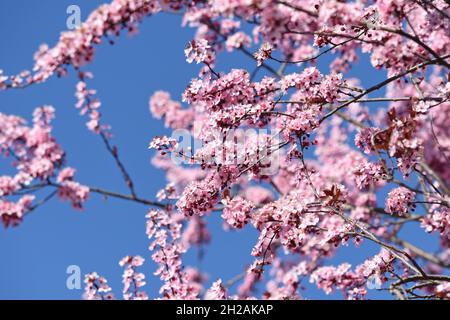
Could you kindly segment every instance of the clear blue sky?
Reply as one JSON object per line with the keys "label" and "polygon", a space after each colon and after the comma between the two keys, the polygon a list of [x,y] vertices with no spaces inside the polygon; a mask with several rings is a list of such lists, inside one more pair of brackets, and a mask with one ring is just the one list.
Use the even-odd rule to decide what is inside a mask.
{"label": "clear blue sky", "polygon": [[[95,270],[106,277],[118,297],[121,292],[121,269],[118,265],[119,259],[126,255],[141,255],[147,259],[142,271],[148,276],[146,290],[154,298],[161,284],[152,274],[157,267],[151,261],[145,230],[146,207],[140,205],[112,199],[105,200],[93,194],[82,212],[73,211],[69,204],[55,199],[31,214],[19,227],[0,231],[0,298],[59,299],[80,299],[83,290],[67,290],[66,285],[66,268],[70,265],[79,265],[84,274]],[[164,14],[149,18],[141,25],[139,34],[131,38],[123,36],[112,46],[105,44],[98,46],[95,60],[87,69],[92,71],[96,77],[90,83],[90,87],[97,89],[105,121],[113,126],[114,142],[118,147],[122,158],[135,182],[139,195],[153,200],[157,191],[165,185],[164,174],[151,166],[150,161],[152,154],[146,147],[152,136],[167,133],[162,123],[151,118],[148,109],[148,97],[156,90],[168,90],[176,100],[192,78],[196,75],[199,66],[186,64],[183,52],[185,45],[193,36],[194,30],[181,27],[180,16]],[[74,95],[76,80],[72,73],[63,79],[53,78],[44,84],[36,85],[24,90],[0,92],[0,110],[4,113],[17,114],[29,119],[34,108],[49,103],[57,109],[54,123],[54,135],[67,153],[69,165],[77,168],[76,180],[88,185],[126,192],[120,175],[98,137],[85,130],[85,121],[74,107],[75,101]],[[66,28],[66,7],[72,3],[80,6],[83,19],[103,1],[96,0],[71,1],[63,0],[45,0],[37,1],[16,0],[0,2],[0,68],[7,74],[13,74],[32,67],[32,55],[43,41],[52,46],[56,43],[60,32]],[[211,282],[220,277],[225,281],[242,272],[244,265],[252,262],[250,251],[257,239],[257,234],[251,227],[241,232],[224,232],[221,227],[221,220],[216,214],[207,219],[214,239],[199,267],[209,272]],[[357,264],[378,251],[378,247],[365,243],[362,249],[345,248],[330,264],[348,261]],[[217,70],[221,71],[254,65],[248,58],[237,54],[222,56]],[[366,58],[352,73],[361,77],[366,86],[381,80],[382,74],[369,75],[367,63]],[[305,280],[307,290],[301,293],[306,298],[327,298],[322,293],[308,284]],[[184,258],[186,265],[198,265],[195,249]],[[1,175],[10,172],[5,159],[0,162]],[[318,65],[325,71],[325,61]],[[372,297],[384,296],[376,293]],[[342,297],[338,294],[329,297]],[[427,246],[432,243],[421,243]]]}

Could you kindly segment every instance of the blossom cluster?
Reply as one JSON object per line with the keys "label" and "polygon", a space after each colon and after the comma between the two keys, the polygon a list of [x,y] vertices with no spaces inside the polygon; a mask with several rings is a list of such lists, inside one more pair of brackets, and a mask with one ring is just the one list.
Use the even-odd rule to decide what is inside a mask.
{"label": "blossom cluster", "polygon": [[145,285],[145,275],[142,273],[136,271],[136,268],[142,266],[145,260],[140,256],[127,256],[120,260],[119,265],[124,268],[123,277],[122,275],[123,291],[123,298],[126,300],[147,300],[148,298],[147,294],[143,291],[139,289]]}
{"label": "blossom cluster", "polygon": [[137,25],[146,16],[159,12],[161,9],[158,1],[152,0],[115,0],[108,4],[102,5],[91,13],[85,22],[74,30],[62,32],[58,42],[55,46],[51,48],[46,44],[41,45],[34,56],[35,64],[33,68],[33,73],[26,71],[18,75],[9,77],[3,76],[0,80],[0,89],[10,87],[17,87],[45,81],[54,74],[63,75],[67,74],[67,66],[73,66],[76,70],[89,63],[93,60],[95,49],[94,45],[101,43],[104,36],[119,35],[121,29],[125,29],[131,32],[135,32]]}
{"label": "blossom cluster", "polygon": [[58,175],[57,179],[57,183],[59,184],[58,190],[58,194],[61,199],[70,201],[73,207],[77,209],[81,209],[84,202],[88,199],[89,193],[89,188],[73,180],[75,169],[68,167],[61,170]]}
{"label": "blossom cluster", "polygon": [[[74,170],[70,168],[62,168],[65,162],[65,154],[52,135],[52,129],[51,122],[54,117],[54,108],[50,106],[43,106],[35,109],[33,113],[33,125],[29,127],[24,119],[16,116],[0,114],[0,151],[4,157],[13,158],[13,165],[17,171],[13,176],[4,175],[0,177],[0,218],[5,226],[16,225],[20,223],[26,213],[34,208],[32,203],[35,198],[34,194],[22,194],[34,186],[33,183],[44,184],[52,178],[56,178],[58,184],[58,193],[61,199],[70,201],[75,208],[81,208],[89,193],[89,189],[73,180]],[[16,200],[12,200],[15,195],[22,195]]]}
{"label": "blossom cluster", "polygon": [[404,187],[398,187],[391,191],[390,191],[386,200],[386,212],[403,216],[408,214],[410,208],[414,208],[415,206],[414,204],[415,194],[414,192]]}
{"label": "blossom cluster", "polygon": [[347,263],[342,264],[337,267],[331,266],[320,267],[311,274],[310,282],[315,284],[327,294],[329,294],[336,288],[340,289],[349,300],[360,299],[364,299],[367,293],[366,285],[370,278],[374,276],[377,277],[377,285],[381,285],[388,280],[384,273],[391,271],[392,270],[393,254],[383,248],[380,253],[376,255],[372,258],[367,260],[362,264],[356,267],[355,271],[351,271],[351,265]]}
{"label": "blossom cluster", "polygon": [[250,213],[254,206],[252,203],[247,200],[243,199],[239,197],[236,197],[230,200],[226,200],[222,201],[224,205],[223,213],[222,216],[229,225],[238,229],[243,228],[247,224],[250,219]]}
{"label": "blossom cluster", "polygon": [[178,217],[171,213],[161,210],[150,210],[147,215],[147,228],[146,232],[148,237],[152,241],[149,247],[149,251],[154,251],[152,255],[153,261],[159,265],[155,275],[159,275],[161,279],[164,283],[160,289],[160,293],[167,299],[196,299],[199,293],[197,287],[193,286],[188,280],[188,274],[182,268],[181,256],[187,250],[181,241],[181,225]]}
{"label": "blossom cluster", "polygon": [[87,300],[113,300],[114,298],[111,287],[108,284],[106,279],[95,272],[91,272],[93,273],[86,274],[84,281],[85,285],[83,297]]}
{"label": "blossom cluster", "polygon": [[[160,11],[180,13],[183,25],[195,28],[195,35],[183,51],[187,62],[199,64],[199,73],[189,82],[179,102],[166,91],[155,91],[147,102],[151,115],[176,132],[173,136],[156,135],[148,146],[158,152],[151,163],[166,173],[167,183],[156,195],[157,202],[138,197],[132,186],[128,195],[107,191],[106,195],[149,205],[146,234],[150,240],[151,259],[159,266],[155,273],[162,282],[159,295],[166,299],[254,299],[260,290],[258,285],[264,278],[265,288],[260,297],[267,299],[299,299],[303,297],[301,280],[307,277],[328,295],[339,289],[347,299],[365,299],[370,289],[390,285],[392,293],[402,298],[418,298],[417,291],[426,291],[432,298],[449,299],[448,276],[442,275],[430,280],[435,273],[444,273],[450,253],[449,210],[450,86],[448,78],[450,43],[447,2],[441,0],[427,1],[386,0],[372,1],[262,0],[202,1],[113,0],[94,11],[82,25],[72,31],[63,32],[53,49],[43,44],[36,54],[34,70],[7,77],[0,69],[0,90],[25,87],[48,79],[53,75],[67,75],[70,66],[77,72],[76,105],[82,115],[88,116],[87,128],[101,136],[130,187],[131,181],[114,148],[109,145],[109,126],[102,124],[98,94],[86,84],[93,75],[81,69],[93,59],[96,45],[126,30],[133,34],[144,18]],[[0,219],[5,226],[17,225],[26,214],[36,208],[34,188],[57,188],[57,195],[79,210],[87,199],[90,189],[74,180],[75,169],[66,166],[65,154],[51,134],[54,108],[45,106],[35,110],[32,124],[17,116],[0,113],[0,152],[13,163],[18,173],[0,176]],[[221,277],[206,287],[206,275],[194,268],[183,265],[183,254],[196,245],[202,257],[204,248],[213,238],[207,224],[209,218],[222,220],[224,229],[255,229],[259,235],[250,253],[254,261],[244,268],[243,280],[233,294]],[[143,290],[145,276],[136,270],[145,262],[141,256],[128,256],[121,260],[125,299],[148,299]],[[327,266],[326,261],[340,252],[339,247],[353,244],[356,251],[368,241],[382,247],[381,252],[353,268],[347,261],[337,266]],[[422,231],[440,233],[439,250],[435,253],[427,252],[402,238],[401,229],[421,221]],[[111,288],[96,272],[85,277],[87,299],[112,299]],[[361,53],[366,54],[372,67],[388,77],[376,83],[376,77],[358,80],[348,71],[358,65]],[[223,70],[219,60],[228,52],[244,55],[252,61],[248,70],[241,66]],[[181,131],[194,141],[194,146],[182,144],[176,135]],[[317,62],[326,53],[329,58],[329,69]],[[171,161],[173,155],[182,162]]]}

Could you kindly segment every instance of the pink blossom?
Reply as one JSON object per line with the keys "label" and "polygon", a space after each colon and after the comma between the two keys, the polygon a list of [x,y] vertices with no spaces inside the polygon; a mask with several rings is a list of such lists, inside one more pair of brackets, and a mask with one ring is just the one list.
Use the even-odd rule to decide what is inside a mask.
{"label": "pink blossom", "polygon": [[36,197],[32,195],[24,195],[16,202],[4,201],[6,200],[0,200],[0,217],[5,228],[11,226],[16,226],[22,221],[23,217],[32,207],[32,202]]}
{"label": "pink blossom", "polygon": [[205,295],[205,299],[208,300],[225,300],[228,298],[227,291],[222,284],[222,280],[218,278],[218,280],[214,282],[210,288],[207,291]]}
{"label": "pink blossom", "polygon": [[[47,80],[54,75],[66,76],[72,68],[76,73],[76,106],[90,131],[99,135],[126,182],[127,191],[88,187],[75,180],[75,169],[53,135],[54,108],[46,105],[36,109],[29,119],[0,113],[0,153],[11,166],[0,178],[0,219],[6,227],[19,225],[25,217],[56,195],[78,209],[82,208],[91,191],[105,196],[148,205],[146,232],[156,276],[162,281],[157,299],[300,299],[310,294],[302,288],[302,280],[306,277],[327,295],[339,290],[347,300],[371,298],[373,285],[407,299],[426,297],[444,299],[449,297],[448,285],[430,276],[443,275],[442,267],[450,256],[448,195],[450,134],[450,85],[448,81],[450,35],[446,1],[418,1],[390,0],[368,1],[260,1],[238,0],[196,1],[114,0],[93,11],[79,27],[61,34],[55,46],[41,45],[35,55],[34,69],[7,76],[0,69],[0,90],[22,89]],[[89,85],[92,74],[83,68],[93,61],[97,45],[105,41],[112,43],[122,33],[135,34],[141,21],[159,11],[181,14],[183,25],[194,29],[195,36],[184,51],[187,62],[203,63],[182,94],[182,101],[177,101],[166,91],[157,91],[149,98],[149,109],[154,118],[162,120],[169,133],[156,133],[149,145],[158,151],[151,163],[167,176],[154,200],[134,184],[124,160],[111,143],[110,126],[104,123],[101,97]],[[232,296],[220,279],[205,289],[206,275],[195,268],[185,265],[184,255],[197,245],[200,258],[213,237],[209,223],[221,215],[226,229],[251,225],[258,236],[250,253],[253,260]],[[123,269],[123,299],[146,299],[144,274],[138,271],[145,261],[141,256],[127,256],[119,262]],[[334,256],[340,261],[341,247],[351,245],[357,258],[367,252],[365,243],[382,247],[381,251],[353,268],[345,259],[337,266],[329,266],[327,261]],[[112,299],[111,289],[104,278],[95,273],[86,275],[85,299]],[[435,252],[428,252],[399,230],[417,227],[418,219],[425,232],[436,232]],[[224,60],[231,51],[257,63],[256,68],[230,67]],[[171,137],[170,131],[179,129],[191,137],[196,145],[187,146]],[[357,79],[352,69],[364,64],[361,54],[365,54],[374,70],[364,68],[364,78]],[[417,217],[406,218],[419,202]],[[111,76],[123,82],[115,69],[111,66]],[[378,208],[386,192],[385,208]],[[167,73],[177,78],[168,66]]]}
{"label": "pink blossom", "polygon": [[195,60],[197,64],[201,62],[210,61],[211,59],[209,50],[211,47],[208,43],[208,41],[204,39],[196,39],[198,40],[193,40],[189,42],[185,50],[184,50],[186,58],[187,63],[191,63]]}
{"label": "pink blossom", "polygon": [[240,197],[236,197],[230,200],[223,200],[224,208],[222,216],[225,220],[227,224],[238,229],[243,228],[245,224],[249,221],[250,217],[250,213],[254,206],[252,203]]}
{"label": "pink blossom", "polygon": [[265,188],[256,186],[251,186],[253,187],[249,187],[245,190],[244,197],[251,202],[257,204],[264,204],[270,202],[274,199],[273,193],[269,190]]}
{"label": "pink blossom", "polygon": [[181,230],[180,217],[166,211],[150,210],[147,215],[147,228],[146,232],[149,239],[153,239],[148,250],[153,251],[152,260],[159,265],[155,275],[159,275],[161,279],[164,283],[160,289],[160,293],[166,298],[171,299],[196,299],[200,291],[198,287],[190,284],[188,276],[181,268],[182,265],[181,256],[186,250],[185,244],[180,241],[181,236],[180,232]]}
{"label": "pink blossom", "polygon": [[242,47],[247,47],[251,45],[251,39],[248,35],[243,32],[238,32],[228,37],[227,38],[226,43],[226,47],[228,51],[232,51],[235,49]]}
{"label": "pink blossom", "polygon": [[440,232],[443,237],[448,237],[450,234],[450,211],[447,207],[446,209],[436,210],[433,212],[428,214],[423,218],[421,222],[421,226],[428,232],[432,232],[436,231]]}
{"label": "pink blossom", "polygon": [[376,164],[369,162],[361,162],[354,170],[356,178],[356,183],[357,187],[361,189],[368,186],[376,183],[383,178],[385,174],[383,166],[380,164]]}
{"label": "pink blossom", "polygon": [[413,110],[418,113],[425,113],[429,110],[430,106],[430,103],[422,100],[415,104],[413,106]]}
{"label": "pink blossom", "polygon": [[212,177],[208,177],[202,181],[190,183],[185,189],[183,193],[177,202],[177,206],[180,211],[187,216],[191,216],[195,214],[202,215],[207,212],[214,208],[214,206],[217,202],[219,189],[218,191],[216,180]]}
{"label": "pink blossom", "polygon": [[186,128],[190,126],[193,120],[193,114],[192,110],[188,109],[182,109],[181,104],[178,102],[171,100],[170,94],[166,92],[162,91],[156,91],[150,98],[149,103],[150,111],[155,118],[159,119],[164,118],[166,127],[170,127],[176,129]]}
{"label": "pink blossom", "polygon": [[150,149],[163,150],[172,151],[176,149],[178,145],[178,143],[175,139],[169,138],[165,136],[160,136],[162,137],[154,137],[150,143],[149,147]]}
{"label": "pink blossom", "polygon": [[123,291],[123,298],[126,300],[147,300],[148,298],[147,294],[139,288],[143,287],[146,284],[145,279],[145,275],[136,271],[136,268],[142,266],[145,260],[140,256],[126,256],[120,260],[119,265],[124,268],[123,277],[122,275]]}
{"label": "pink blossom", "polygon": [[399,187],[389,192],[386,201],[386,205],[385,209],[388,213],[400,215],[400,216],[408,214],[410,208],[414,209],[415,205],[414,206],[415,193],[403,187]]}
{"label": "pink blossom", "polygon": [[67,167],[60,171],[58,175],[57,180],[58,183],[62,183],[69,180],[72,180],[75,174],[76,169],[69,167]]}
{"label": "pink blossom", "polygon": [[113,300],[114,298],[113,293],[112,295],[112,290],[107,283],[107,280],[103,277],[99,276],[96,272],[85,274],[84,284],[85,282],[85,287],[84,291],[83,298],[87,300]]}
{"label": "pink blossom", "polygon": [[264,42],[258,50],[258,51],[254,53],[254,56],[257,62],[257,66],[261,66],[263,62],[269,58],[270,58],[273,48],[273,47],[270,43],[266,42]]}
{"label": "pink blossom", "polygon": [[193,245],[201,245],[208,244],[211,239],[211,235],[207,227],[205,220],[198,216],[196,214],[190,218],[187,226],[182,234],[182,240],[183,244],[187,247]]}

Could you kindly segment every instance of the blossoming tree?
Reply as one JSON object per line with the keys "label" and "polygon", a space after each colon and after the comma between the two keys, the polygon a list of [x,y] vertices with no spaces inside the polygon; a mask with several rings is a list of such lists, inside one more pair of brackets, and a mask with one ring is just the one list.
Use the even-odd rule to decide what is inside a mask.
{"label": "blossoming tree", "polygon": [[[54,197],[68,201],[76,208],[82,208],[89,195],[100,194],[147,205],[147,231],[152,259],[159,266],[155,273],[162,281],[160,297],[170,299],[301,299],[300,282],[305,276],[327,294],[339,289],[347,299],[365,299],[369,288],[388,291],[397,299],[450,299],[450,82],[450,1],[445,0],[328,0],[114,0],[93,11],[85,22],[72,31],[63,32],[54,48],[43,44],[36,53],[34,67],[17,75],[0,74],[0,90],[24,89],[55,76],[78,77],[76,106],[87,120],[87,128],[100,139],[113,159],[129,190],[128,194],[90,187],[88,182],[76,182],[75,169],[68,166],[64,151],[52,134],[53,106],[42,106],[35,109],[31,125],[19,116],[0,113],[0,151],[16,170],[16,174],[0,176],[0,219],[6,228],[20,226],[29,214]],[[153,15],[167,13],[181,14],[184,25],[197,29],[195,38],[186,45],[186,62],[201,64],[201,70],[187,86],[179,103],[163,90],[151,94],[149,105],[152,115],[174,131],[174,135],[150,137],[150,148],[157,150],[152,164],[166,172],[167,182],[153,200],[142,198],[111,140],[112,130],[101,118],[99,97],[88,84],[91,76],[87,66],[94,58],[96,47],[124,32],[134,33],[142,22]],[[183,264],[183,254],[192,247],[207,244],[212,236],[203,220],[209,215],[222,220],[226,229],[256,228],[260,235],[251,253],[255,261],[232,281],[240,283],[235,295],[226,290],[231,283],[219,279],[209,288],[203,286],[204,274]],[[145,260],[139,256],[126,256],[119,262],[123,269],[123,299],[148,299],[143,287],[145,276],[139,270]],[[379,245],[379,253],[354,268],[348,263],[330,265],[329,260],[341,246],[359,246],[364,240]],[[346,75],[363,53],[368,55],[373,68],[386,71],[386,79],[364,88],[359,80]],[[439,235],[439,251],[428,252],[402,238],[400,232],[406,225],[414,225],[419,232]],[[114,299],[106,279],[94,272],[85,276],[85,299]],[[218,70],[215,57],[222,51],[236,51],[255,65],[251,70]],[[332,59],[326,73],[315,66],[326,55]],[[48,196],[39,199],[34,196],[35,190],[49,190]],[[266,286],[261,296],[254,289],[259,282]]]}

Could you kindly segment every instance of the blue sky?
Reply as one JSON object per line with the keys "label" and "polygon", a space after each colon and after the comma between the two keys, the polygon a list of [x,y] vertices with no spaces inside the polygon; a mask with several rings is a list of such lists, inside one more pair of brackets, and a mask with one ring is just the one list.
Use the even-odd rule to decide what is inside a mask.
{"label": "blue sky", "polygon": [[[146,207],[120,200],[105,199],[93,194],[82,212],[73,211],[69,204],[55,199],[31,214],[19,227],[0,231],[0,299],[80,299],[83,290],[67,290],[66,285],[66,268],[70,265],[79,265],[83,274],[96,270],[108,279],[116,296],[120,296],[122,271],[117,262],[125,255],[142,255],[147,260],[142,270],[148,277],[145,289],[154,298],[161,284],[152,274],[156,267],[151,261],[145,230]],[[148,98],[156,90],[168,90],[174,99],[179,99],[183,90],[198,70],[198,66],[186,64],[183,52],[185,45],[193,36],[194,30],[181,27],[181,17],[164,14],[149,18],[141,25],[139,34],[131,38],[122,35],[113,46],[108,44],[98,45],[94,62],[86,68],[95,75],[89,87],[97,89],[105,121],[113,126],[113,143],[118,146],[121,157],[128,168],[140,196],[153,199],[157,191],[165,185],[164,174],[151,166],[150,160],[153,153],[146,148],[152,136],[167,133],[162,123],[151,118],[148,109]],[[67,153],[68,165],[77,168],[76,179],[82,183],[126,193],[126,189],[112,159],[106,152],[100,139],[86,130],[85,121],[74,107],[75,78],[71,71],[68,77],[51,79],[46,83],[33,86],[25,90],[12,90],[0,93],[0,110],[4,113],[17,114],[29,119],[34,108],[47,103],[55,107],[54,135]],[[71,1],[62,0],[56,1],[45,0],[37,1],[16,0],[0,2],[0,68],[7,74],[17,73],[32,66],[32,56],[41,43],[55,44],[61,31],[66,28],[66,8],[71,4],[79,4],[83,19],[102,2],[97,0]],[[213,236],[212,244],[207,248],[204,260],[198,265],[195,249],[184,258],[186,264],[199,266],[209,272],[211,282],[220,276],[225,281],[242,272],[244,266],[252,261],[250,251],[257,239],[257,234],[251,227],[242,232],[226,232],[222,230],[220,218],[213,215],[207,219]],[[331,263],[350,261],[355,265],[379,250],[375,245],[365,244],[362,249],[345,248]],[[254,62],[237,53],[221,57],[217,70],[226,71],[232,68],[254,66]],[[351,72],[362,77],[364,85],[374,84],[384,76],[380,73],[368,73],[367,58]],[[302,296],[308,298],[327,297],[308,285]],[[0,165],[1,175],[10,172],[6,161],[2,159]],[[319,66],[326,72],[326,57]],[[379,292],[371,297],[383,297]]]}

